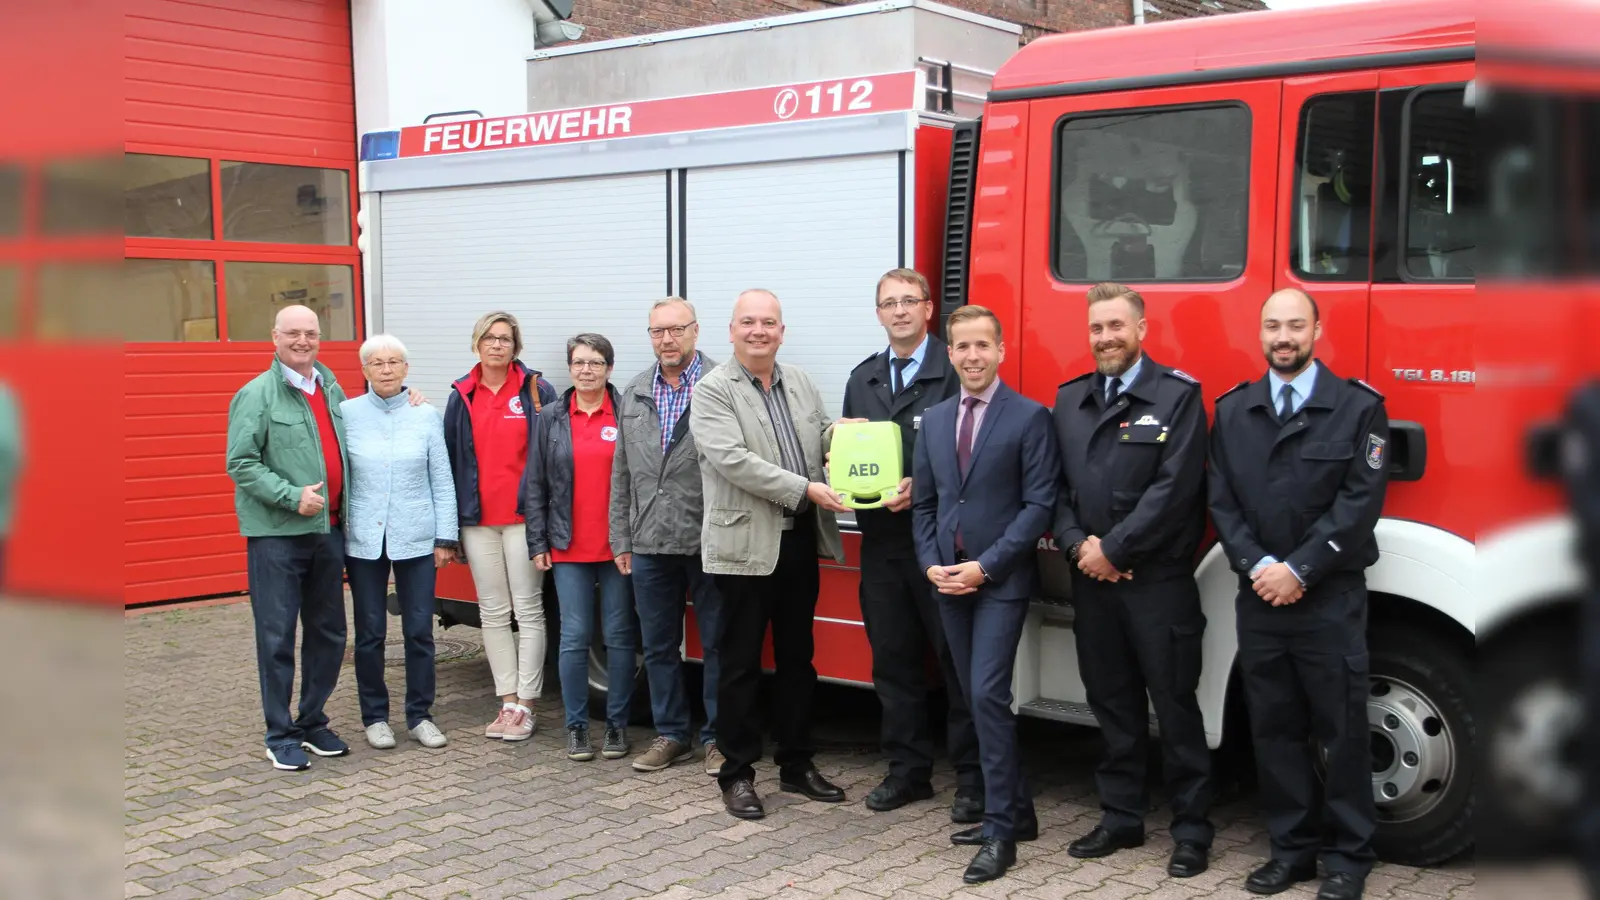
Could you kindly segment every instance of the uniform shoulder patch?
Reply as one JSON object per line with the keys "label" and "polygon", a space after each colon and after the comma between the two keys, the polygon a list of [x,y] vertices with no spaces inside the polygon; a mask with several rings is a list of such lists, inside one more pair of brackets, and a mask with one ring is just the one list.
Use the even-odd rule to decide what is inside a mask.
{"label": "uniform shoulder patch", "polygon": [[1239,383],[1216,397],[1215,402],[1219,402],[1230,395],[1249,385],[1251,382],[1247,380]]}
{"label": "uniform shoulder patch", "polygon": [[1353,377],[1348,379],[1349,383],[1357,386],[1369,392],[1381,400],[1384,399],[1384,395],[1373,386],[1358,378]]}
{"label": "uniform shoulder patch", "polygon": [[1177,369],[1167,369],[1166,374],[1193,385],[1197,386],[1201,383],[1197,379],[1187,373]]}
{"label": "uniform shoulder patch", "polygon": [[1058,388],[1066,386],[1083,380],[1091,377],[1095,374],[1094,370],[1089,372],[1083,373],[1060,384]]}

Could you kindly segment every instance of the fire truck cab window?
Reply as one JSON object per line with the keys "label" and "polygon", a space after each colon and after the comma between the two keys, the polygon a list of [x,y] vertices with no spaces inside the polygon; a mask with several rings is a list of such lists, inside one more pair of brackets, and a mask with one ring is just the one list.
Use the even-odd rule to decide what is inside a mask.
{"label": "fire truck cab window", "polygon": [[1370,277],[1370,244],[1375,98],[1371,91],[1317,96],[1306,103],[1302,112],[1296,154],[1296,184],[1289,255],[1295,272],[1307,280],[1366,282]]}
{"label": "fire truck cab window", "polygon": [[1163,110],[1071,118],[1062,122],[1058,133],[1056,214],[1055,271],[1060,280],[1075,282],[1226,281],[1240,277],[1245,265],[1249,183],[1250,113],[1243,105],[1208,108]]}
{"label": "fire truck cab window", "polygon": [[1474,111],[1464,103],[1463,89],[1419,91],[1410,102],[1407,119],[1406,174],[1404,185],[1405,275],[1414,280],[1470,280],[1475,276],[1476,254],[1475,216],[1478,206]]}

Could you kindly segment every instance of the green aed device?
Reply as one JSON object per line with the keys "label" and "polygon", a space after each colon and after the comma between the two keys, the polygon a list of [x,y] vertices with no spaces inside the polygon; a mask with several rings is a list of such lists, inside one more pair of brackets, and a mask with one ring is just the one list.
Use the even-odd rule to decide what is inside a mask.
{"label": "green aed device", "polygon": [[841,423],[834,426],[830,449],[829,474],[830,488],[843,495],[843,505],[856,509],[872,509],[880,507],[895,494],[902,477],[902,442],[899,424],[890,421]]}

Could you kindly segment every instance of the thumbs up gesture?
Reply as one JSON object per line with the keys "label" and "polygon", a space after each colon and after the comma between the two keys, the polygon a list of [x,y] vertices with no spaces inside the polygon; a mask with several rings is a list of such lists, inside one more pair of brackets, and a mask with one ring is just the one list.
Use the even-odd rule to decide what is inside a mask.
{"label": "thumbs up gesture", "polygon": [[301,515],[309,517],[317,514],[325,507],[325,501],[319,492],[323,485],[322,481],[312,485],[305,486],[302,490],[298,505],[298,511]]}

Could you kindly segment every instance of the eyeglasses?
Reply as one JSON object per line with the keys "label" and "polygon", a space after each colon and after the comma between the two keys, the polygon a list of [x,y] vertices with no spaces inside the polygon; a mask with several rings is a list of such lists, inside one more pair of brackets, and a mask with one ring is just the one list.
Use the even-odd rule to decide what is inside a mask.
{"label": "eyeglasses", "polygon": [[277,335],[290,340],[318,340],[321,332],[313,330],[295,330],[293,331],[280,331]]}
{"label": "eyeglasses", "polygon": [[906,297],[884,300],[877,303],[877,309],[887,311],[897,309],[911,309],[926,301],[926,298]]}
{"label": "eyeglasses", "polygon": [[589,369],[600,370],[606,368],[607,364],[604,360],[574,360],[569,363],[569,367],[573,369]]}
{"label": "eyeglasses", "polygon": [[510,336],[506,336],[486,335],[480,340],[480,344],[495,346],[514,346],[514,338]]}
{"label": "eyeglasses", "polygon": [[661,327],[651,327],[646,330],[652,339],[659,339],[668,334],[675,338],[682,337],[691,326],[697,324],[694,320],[687,324]]}
{"label": "eyeglasses", "polygon": [[366,363],[367,367],[380,371],[385,370],[403,368],[406,364],[406,360],[399,360],[386,359],[382,360],[371,360]]}

